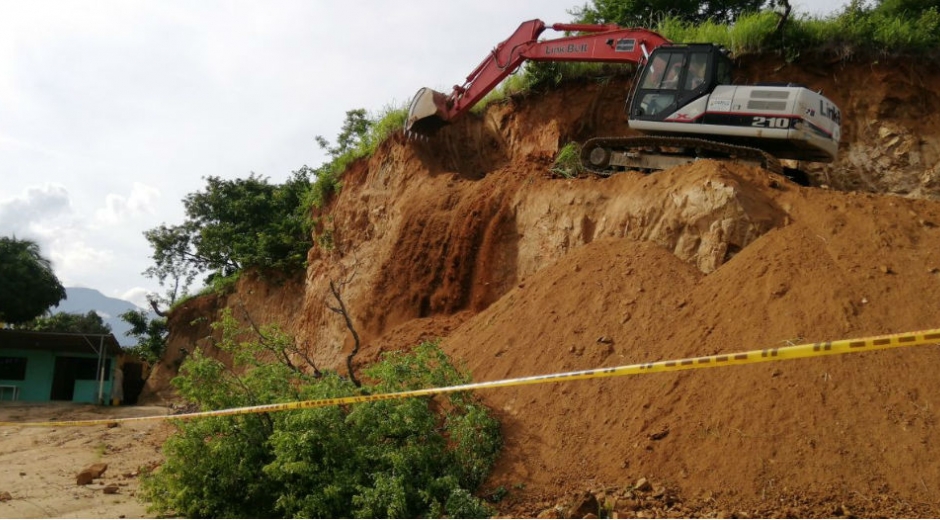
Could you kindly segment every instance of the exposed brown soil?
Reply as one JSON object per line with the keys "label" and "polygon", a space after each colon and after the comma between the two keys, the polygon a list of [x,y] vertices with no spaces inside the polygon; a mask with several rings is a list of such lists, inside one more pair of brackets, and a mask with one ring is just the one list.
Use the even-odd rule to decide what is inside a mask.
{"label": "exposed brown soil", "polygon": [[[898,500],[911,505],[902,514],[936,516],[940,477],[931,448],[937,440],[935,407],[940,394],[933,382],[940,351],[928,348],[674,374],[491,391],[483,398],[500,413],[506,434],[506,453],[491,484],[509,489],[520,482],[550,498],[576,490],[629,485],[642,476],[665,482],[685,500],[710,495],[714,510],[747,511],[759,516],[832,516],[839,503],[853,502],[853,515],[894,516]],[[444,344],[453,356],[467,361],[476,379],[484,380],[653,361],[935,327],[940,289],[933,252],[940,246],[940,234],[908,211],[936,223],[938,208],[910,201],[888,202],[875,196],[837,194],[792,188],[776,195],[795,221],[765,234],[707,277],[660,246],[627,240],[599,240],[571,252],[564,260],[537,273],[452,334]],[[535,501],[513,512],[532,515],[551,504]],[[757,186],[762,172],[740,171]],[[863,503],[884,495],[892,499],[882,506]],[[839,204],[846,204],[858,218],[843,218]],[[888,243],[872,248],[857,247],[868,240]],[[794,510],[776,507],[796,501],[802,505]],[[663,175],[695,175],[693,171],[675,171]],[[910,220],[901,232],[895,222]]]}
{"label": "exposed brown soil", "polygon": [[[937,69],[889,64],[786,62],[767,57],[742,61],[742,80],[795,81],[822,90],[842,107],[845,123],[841,159],[831,166],[807,166],[815,185],[805,189],[764,171],[728,162],[706,161],[650,175],[628,172],[605,179],[588,176],[570,180],[553,177],[548,170],[559,147],[571,140],[626,132],[622,112],[627,79],[571,84],[550,92],[509,100],[449,127],[429,143],[389,139],[371,159],[353,164],[318,233],[332,233],[334,250],[312,249],[305,279],[283,283],[244,279],[232,296],[194,302],[173,316],[170,356],[148,384],[150,399],[173,399],[167,382],[181,358],[210,334],[204,322],[190,327],[195,317],[213,320],[222,306],[235,306],[257,323],[276,321],[295,333],[319,366],[342,369],[353,342],[341,319],[325,308],[330,280],[351,280],[342,293],[364,343],[358,364],[431,337],[444,337],[443,347],[479,381],[940,327],[940,125]],[[936,412],[940,397],[935,375],[940,356],[935,346],[681,373],[488,391],[480,394],[502,419],[506,450],[484,491],[508,490],[499,506],[506,515],[551,516],[589,489],[621,516],[940,516],[940,470],[934,450],[940,443]],[[641,477],[655,483],[650,492],[632,490]]]}

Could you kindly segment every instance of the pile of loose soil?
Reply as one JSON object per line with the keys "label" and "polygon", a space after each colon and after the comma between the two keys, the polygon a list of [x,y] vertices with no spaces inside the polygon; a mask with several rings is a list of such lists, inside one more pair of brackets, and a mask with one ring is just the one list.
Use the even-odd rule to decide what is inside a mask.
{"label": "pile of loose soil", "polygon": [[[892,516],[898,503],[911,505],[904,514],[939,514],[940,474],[932,449],[940,440],[936,411],[940,396],[934,368],[940,359],[936,346],[807,360],[490,391],[482,395],[503,420],[507,448],[490,486],[536,491],[518,491],[515,513],[534,514],[547,505],[545,499],[588,489],[627,488],[642,476],[663,482],[685,500],[708,496],[712,510],[759,511],[765,516],[789,516],[778,504],[814,504],[819,506],[794,510],[800,515],[831,516],[838,504],[852,502],[853,515]],[[781,190],[766,187],[763,171],[726,165],[746,188],[772,198],[787,212],[789,223],[760,237],[707,276],[658,245],[626,239],[593,241],[530,277],[448,337],[444,344],[450,354],[465,361],[478,381],[697,356],[938,327],[940,296],[940,205],[929,202],[792,187]],[[716,168],[704,163],[662,173],[664,178],[693,175],[696,168]]]}

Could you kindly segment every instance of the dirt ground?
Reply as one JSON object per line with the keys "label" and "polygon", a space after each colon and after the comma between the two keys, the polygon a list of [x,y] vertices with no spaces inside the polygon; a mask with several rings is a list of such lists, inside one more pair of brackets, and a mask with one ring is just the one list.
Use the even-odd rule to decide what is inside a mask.
{"label": "dirt ground", "polygon": [[[161,421],[124,423],[110,428],[106,425],[86,427],[0,427],[0,497],[10,496],[8,500],[0,499],[0,518],[138,518],[153,517],[136,497],[141,469],[155,467],[162,459],[160,447],[170,431],[170,426]],[[0,407],[0,421],[35,422],[53,420],[73,420],[166,415],[171,410],[158,406],[137,406],[105,407],[68,403],[25,403],[1,402]],[[77,485],[76,476],[84,469],[94,463],[105,463],[108,467],[101,477],[86,485]],[[112,485],[118,486],[115,493],[106,493],[105,488]]]}
{"label": "dirt ground", "polygon": [[[226,306],[254,324],[278,323],[294,334],[313,365],[343,371],[354,341],[343,320],[328,309],[331,281],[344,282],[342,295],[362,342],[357,366],[430,337],[443,337],[443,349],[481,381],[940,328],[940,147],[940,71],[933,65],[903,67],[882,63],[790,63],[776,56],[742,62],[741,81],[794,81],[822,90],[844,110],[840,160],[830,165],[804,165],[813,180],[810,188],[732,161],[707,160],[648,175],[630,171],[604,179],[585,174],[569,180],[549,172],[556,153],[567,142],[626,133],[622,104],[629,87],[627,79],[574,82],[556,90],[515,97],[453,124],[427,143],[393,136],[371,158],[352,164],[332,205],[319,211],[318,234],[331,248],[313,247],[303,278],[281,281],[244,276],[233,293],[189,301],[173,312],[168,354],[154,370],[143,398],[158,405],[173,401],[170,380],[189,351],[201,347],[213,356],[210,324]],[[500,514],[527,517],[607,515],[622,517],[940,517],[940,467],[937,463],[940,349],[930,346],[800,361],[480,392],[501,420],[506,448],[482,494],[497,497]],[[68,481],[105,441],[64,430],[34,435],[58,435],[90,450],[73,464],[56,464],[64,483],[52,493],[68,499],[75,485]]]}

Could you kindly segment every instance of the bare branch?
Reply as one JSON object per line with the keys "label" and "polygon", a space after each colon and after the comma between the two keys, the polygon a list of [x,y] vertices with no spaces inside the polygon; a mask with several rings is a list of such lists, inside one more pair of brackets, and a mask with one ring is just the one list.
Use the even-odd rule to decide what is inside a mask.
{"label": "bare branch", "polygon": [[354,341],[354,347],[350,354],[346,358],[347,371],[351,381],[358,387],[362,386],[355,375],[352,364],[352,360],[359,350],[361,345],[359,335],[355,328],[351,318],[343,300],[340,289],[341,285],[339,285],[331,279],[330,282],[330,290],[333,297],[336,300],[338,307],[327,306],[330,310],[342,316],[345,322],[346,327],[352,334]]}
{"label": "bare branch", "polygon": [[358,263],[356,258],[350,271],[341,264],[341,272],[342,276],[339,281],[332,278],[329,281],[329,288],[335,304],[333,305],[326,303],[327,309],[343,317],[347,330],[352,334],[354,341],[354,346],[352,350],[346,358],[346,363],[348,374],[351,380],[357,387],[361,387],[360,381],[356,378],[353,367],[353,359],[358,353],[361,347],[361,340],[352,320],[351,316],[342,297],[343,290],[355,279]]}
{"label": "bare branch", "polygon": [[158,308],[158,301],[153,297],[148,296],[148,302],[155,313],[156,314],[161,317],[166,317],[166,313],[162,311]]}
{"label": "bare branch", "polygon": [[777,6],[774,10],[779,17],[779,19],[774,30],[774,34],[780,34],[782,31],[785,24],[788,20],[792,9],[788,0],[776,0]]}
{"label": "bare branch", "polygon": [[288,353],[284,350],[270,344],[269,339],[260,329],[255,323],[251,317],[247,309],[243,303],[238,302],[239,307],[241,308],[244,315],[249,324],[258,337],[259,343],[267,350],[273,353],[290,369],[295,372],[302,373],[292,362]]}

